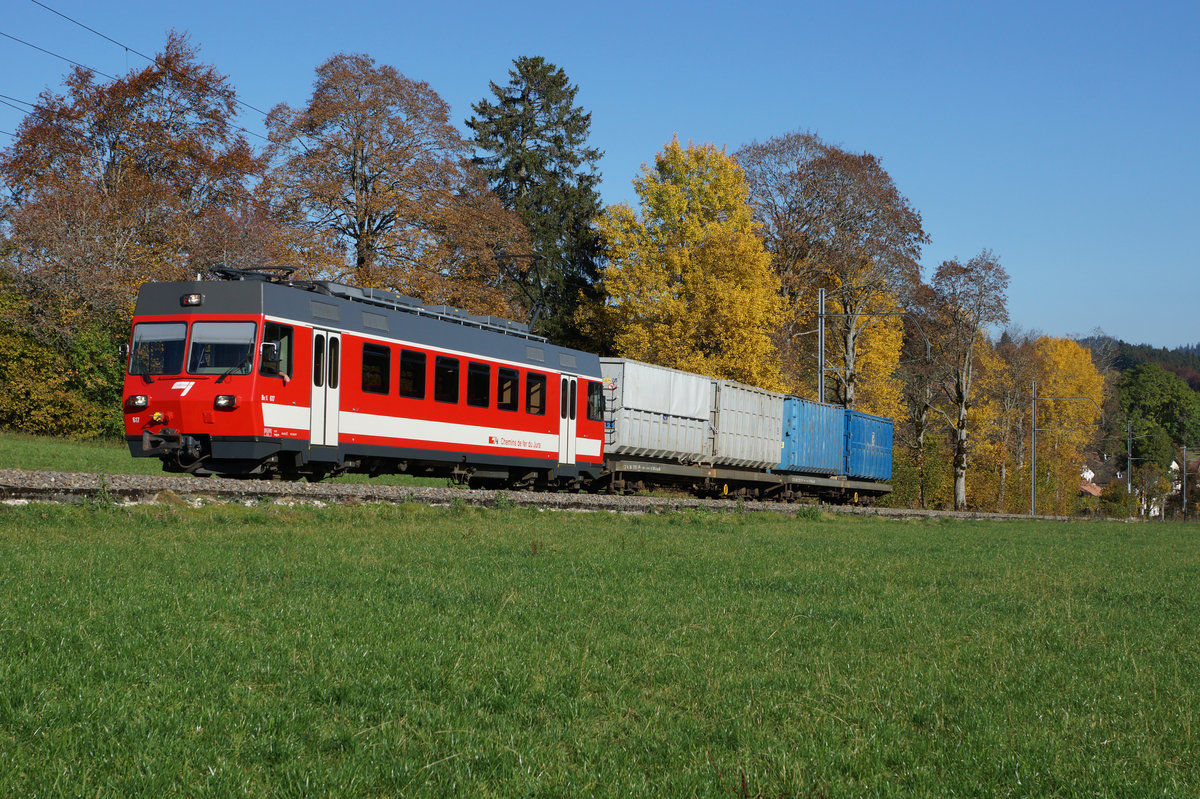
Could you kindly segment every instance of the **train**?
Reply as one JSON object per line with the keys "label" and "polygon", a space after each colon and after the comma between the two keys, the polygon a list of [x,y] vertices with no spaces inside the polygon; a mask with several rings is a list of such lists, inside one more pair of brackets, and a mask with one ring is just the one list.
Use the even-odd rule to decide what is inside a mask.
{"label": "train", "polygon": [[129,341],[121,348],[126,365],[122,411],[130,455],[160,458],[165,471],[207,476],[315,481],[346,472],[440,476],[471,488],[628,491],[667,485],[704,496],[866,503],[891,491],[892,420],[624,358],[608,358],[554,344],[522,324],[380,290],[324,280],[297,280],[289,268],[217,269],[205,280],[145,283],[138,292]]}

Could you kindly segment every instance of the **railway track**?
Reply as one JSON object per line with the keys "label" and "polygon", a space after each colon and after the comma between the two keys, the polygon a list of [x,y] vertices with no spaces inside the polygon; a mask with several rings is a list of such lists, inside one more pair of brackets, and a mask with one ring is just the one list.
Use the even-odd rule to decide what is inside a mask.
{"label": "railway track", "polygon": [[[170,475],[101,474],[0,469],[0,500],[10,504],[28,502],[71,503],[89,502],[190,504],[235,502],[253,505],[266,502],[318,504],[394,503],[412,502],[433,506],[447,506],[457,502],[476,507],[533,507],[550,510],[632,513],[652,513],[694,509],[716,512],[756,512],[795,513],[799,506],[775,502],[716,500],[679,497],[473,490],[453,487],[392,486],[372,484],[284,482],[263,480],[239,480]],[[829,505],[820,506],[829,513],[890,518],[954,518],[966,520],[1028,520],[1030,516]],[[1068,517],[1037,517],[1043,520],[1068,521]]]}

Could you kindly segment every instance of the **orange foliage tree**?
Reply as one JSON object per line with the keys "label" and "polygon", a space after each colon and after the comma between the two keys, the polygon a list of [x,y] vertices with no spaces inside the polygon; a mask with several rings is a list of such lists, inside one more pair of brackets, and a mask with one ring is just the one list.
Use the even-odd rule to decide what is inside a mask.
{"label": "orange foliage tree", "polygon": [[[853,152],[828,144],[812,133],[795,132],[741,148],[735,155],[746,174],[750,201],[762,232],[789,311],[775,338],[795,391],[810,385],[816,340],[809,334],[818,289],[825,288],[829,299],[828,354],[836,399],[848,407],[856,407],[865,371],[858,359],[872,339],[880,349],[867,365],[869,372],[894,361],[899,349],[900,322],[879,315],[902,307],[918,280],[920,248],[927,240],[919,214],[901,194],[875,155]],[[888,374],[878,374],[870,404],[883,410],[897,407],[898,391]]]}
{"label": "orange foliage tree", "polygon": [[24,119],[11,146],[0,154],[0,174],[6,191],[4,221],[10,250],[6,262],[18,284],[26,286],[33,308],[42,311],[41,329],[69,332],[76,323],[99,315],[120,317],[144,280],[178,278],[221,261],[237,261],[245,251],[261,250],[271,238],[271,228],[248,186],[264,167],[235,124],[236,98],[224,75],[196,60],[196,53],[183,36],[171,32],[162,52],[146,67],[106,83],[97,83],[94,73],[78,67],[66,78],[66,95],[44,92],[34,110]]}
{"label": "orange foliage tree", "polygon": [[450,107],[427,83],[407,78],[392,67],[360,54],[337,54],[318,67],[312,95],[305,106],[296,110],[282,103],[267,118],[273,164],[265,184],[277,213],[294,227],[311,232],[332,250],[332,257],[319,267],[327,276],[367,286],[384,286],[434,302],[453,302],[474,311],[512,315],[519,313],[502,290],[500,265],[493,255],[504,250],[525,251],[526,233],[516,216],[502,208],[469,161],[470,149],[450,120]]}
{"label": "orange foliage tree", "polygon": [[115,343],[126,335],[133,298],[142,281],[182,278],[220,264],[260,263],[279,251],[279,231],[250,187],[265,167],[236,126],[236,97],[225,77],[200,61],[184,36],[171,33],[152,64],[104,83],[89,70],[77,68],[65,78],[65,93],[44,92],[18,129],[11,145],[0,153],[1,300],[6,311],[0,321],[0,344],[7,366],[0,374],[0,423],[43,432],[89,434],[119,426],[120,371]]}

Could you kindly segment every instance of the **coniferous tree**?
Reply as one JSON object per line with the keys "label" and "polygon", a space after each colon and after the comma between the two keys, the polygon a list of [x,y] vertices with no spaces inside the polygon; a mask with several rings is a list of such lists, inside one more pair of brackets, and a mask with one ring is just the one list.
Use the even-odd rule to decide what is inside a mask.
{"label": "coniferous tree", "polygon": [[570,84],[564,71],[540,57],[517,57],[506,86],[490,83],[492,96],[473,105],[475,116],[465,122],[474,133],[474,146],[482,155],[474,159],[505,207],[518,213],[529,229],[533,252],[500,254],[508,275],[519,283],[531,310],[538,315],[537,331],[562,344],[586,345],[575,319],[581,293],[594,298],[599,240],[592,224],[601,209],[596,187],[600,178],[595,164],[603,153],[586,145],[591,116],[574,104],[578,88]]}

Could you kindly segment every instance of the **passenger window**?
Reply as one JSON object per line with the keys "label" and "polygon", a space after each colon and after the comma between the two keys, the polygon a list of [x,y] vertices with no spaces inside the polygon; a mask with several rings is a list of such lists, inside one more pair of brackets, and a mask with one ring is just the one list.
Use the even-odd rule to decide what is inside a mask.
{"label": "passenger window", "polygon": [[277,348],[277,360],[268,360],[264,357],[260,366],[260,374],[270,376],[286,376],[290,378],[293,366],[294,332],[292,327],[269,322],[264,325],[263,344],[275,344]]}
{"label": "passenger window", "polygon": [[325,336],[319,334],[314,339],[313,372],[313,385],[317,387],[323,387],[324,383],[325,365]]}
{"label": "passenger window", "polygon": [[519,371],[500,367],[498,371],[497,386],[497,407],[502,410],[511,411],[517,411],[519,403]]}
{"label": "passenger window", "polygon": [[340,364],[339,358],[340,352],[340,338],[330,335],[328,345],[329,370],[328,377],[328,388],[336,390],[339,386]]}
{"label": "passenger window", "polygon": [[375,344],[364,343],[362,358],[362,392],[388,395],[390,384],[390,357],[391,351],[389,347]]}
{"label": "passenger window", "polygon": [[589,381],[587,384],[587,411],[586,416],[589,421],[602,421],[604,417],[604,404],[603,387],[601,383]]}
{"label": "passenger window", "polygon": [[440,356],[435,359],[434,392],[435,401],[447,403],[457,403],[459,395],[459,381],[460,365],[458,359]]}
{"label": "passenger window", "polygon": [[488,365],[474,362],[470,362],[468,366],[467,387],[467,404],[476,407],[490,407],[490,393],[491,369]]}
{"label": "passenger window", "polygon": [[545,375],[536,373],[529,373],[526,378],[526,413],[533,415],[546,415],[546,395],[547,379]]}
{"label": "passenger window", "polygon": [[408,350],[402,350],[400,359],[399,396],[417,399],[424,399],[426,394],[426,369],[427,359],[424,353]]}

